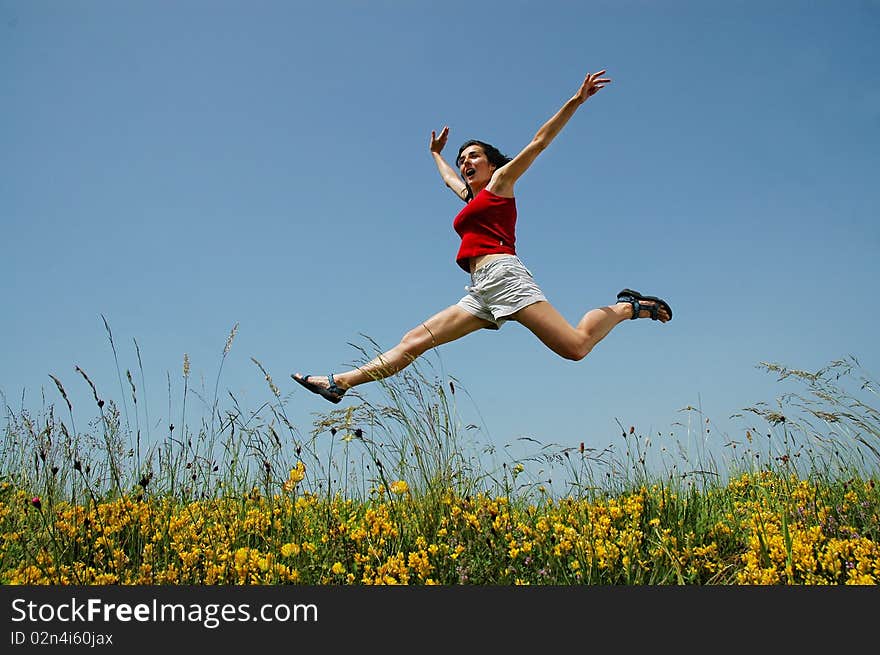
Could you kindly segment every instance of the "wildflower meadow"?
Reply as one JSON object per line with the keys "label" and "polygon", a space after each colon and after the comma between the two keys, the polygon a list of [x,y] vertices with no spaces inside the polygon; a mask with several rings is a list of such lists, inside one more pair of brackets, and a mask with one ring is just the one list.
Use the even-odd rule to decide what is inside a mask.
{"label": "wildflower meadow", "polygon": [[[265,377],[267,401],[258,409],[219,405],[219,394],[200,405],[204,413],[143,439],[137,372],[118,367],[123,402],[102,396],[86,371],[78,368],[66,379],[50,377],[57,395],[38,410],[12,407],[4,397],[6,420],[0,455],[0,583],[7,585],[876,585],[880,579],[880,415],[875,405],[877,385],[850,356],[812,373],[763,362],[765,371],[798,389],[742,411],[747,427],[700,454],[623,424],[602,451],[582,444],[538,444],[518,455],[501,455],[464,425],[457,407],[466,390],[422,361],[381,382],[381,403],[354,394],[345,407],[321,414],[306,430],[287,419],[288,402],[265,367],[254,358],[255,374]],[[67,385],[87,384],[95,402],[87,411],[71,406]],[[195,411],[189,386],[190,362],[185,355],[180,415]],[[695,409],[687,407],[699,427],[711,423]],[[233,327],[221,357],[227,358],[236,332]]]}

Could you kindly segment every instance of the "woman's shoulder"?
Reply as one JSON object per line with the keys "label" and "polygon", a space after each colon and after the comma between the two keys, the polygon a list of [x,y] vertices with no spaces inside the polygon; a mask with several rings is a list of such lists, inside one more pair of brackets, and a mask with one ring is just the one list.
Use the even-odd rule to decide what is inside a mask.
{"label": "woman's shoulder", "polygon": [[484,190],[497,197],[513,199],[514,197],[514,183],[506,180],[503,175],[499,175],[499,171],[504,169],[497,169]]}
{"label": "woman's shoulder", "polygon": [[508,190],[494,189],[490,189],[488,186],[478,193],[477,196],[484,193],[488,195],[487,196],[511,201],[515,199],[512,188]]}

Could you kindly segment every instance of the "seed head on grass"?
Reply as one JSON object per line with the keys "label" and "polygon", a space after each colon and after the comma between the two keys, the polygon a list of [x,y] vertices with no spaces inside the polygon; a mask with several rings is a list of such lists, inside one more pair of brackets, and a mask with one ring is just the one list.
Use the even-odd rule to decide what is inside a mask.
{"label": "seed head on grass", "polygon": [[223,352],[224,358],[230,350],[238,329],[238,322],[233,327],[227,339]]}
{"label": "seed head on grass", "polygon": [[136,389],[134,384],[130,370],[127,369],[126,372],[127,378],[131,389],[132,395],[133,400],[135,405],[137,405],[136,393]]}
{"label": "seed head on grass", "polygon": [[271,377],[260,362],[252,356],[251,359],[259,368],[263,374],[273,394],[277,399],[281,397],[280,391],[273,381]]}
{"label": "seed head on grass", "polygon": [[68,407],[70,412],[72,412],[72,405],[61,382],[58,378],[51,374],[48,376],[55,382],[56,386],[61,394],[66,403]]}
{"label": "seed head on grass", "polygon": [[84,378],[91,388],[93,392],[93,395],[98,406],[101,409],[104,405],[104,401],[100,399],[97,393],[96,388],[94,384],[85,372],[78,366],[76,366],[75,369]]}

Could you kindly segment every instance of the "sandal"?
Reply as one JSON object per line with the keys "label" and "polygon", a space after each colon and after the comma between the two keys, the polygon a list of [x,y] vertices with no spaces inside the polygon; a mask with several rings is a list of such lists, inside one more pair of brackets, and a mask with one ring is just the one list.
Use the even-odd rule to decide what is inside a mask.
{"label": "sandal", "polygon": [[336,384],[332,373],[328,375],[329,386],[326,388],[314,383],[308,381],[311,375],[307,375],[301,378],[299,378],[292,374],[292,378],[311,392],[318,394],[333,403],[339,403],[347,392]]}
{"label": "sandal", "polygon": [[[618,293],[617,298],[618,302],[627,302],[632,304],[633,308],[633,313],[631,320],[637,319],[642,309],[649,311],[651,320],[659,320],[659,309],[662,308],[666,310],[670,321],[672,318],[672,311],[667,302],[658,297],[641,295],[640,293],[631,289],[624,289]],[[648,301],[653,301],[654,304],[648,305],[643,305],[639,302],[643,300]]]}

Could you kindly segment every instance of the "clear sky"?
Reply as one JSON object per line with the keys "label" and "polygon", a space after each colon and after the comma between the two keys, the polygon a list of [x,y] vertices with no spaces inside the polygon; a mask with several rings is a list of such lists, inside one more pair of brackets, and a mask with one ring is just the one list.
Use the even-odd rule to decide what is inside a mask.
{"label": "clear sky", "polygon": [[[468,277],[453,262],[458,243],[451,221],[462,205],[443,185],[427,150],[431,130],[450,125],[449,161],[465,139],[479,137],[514,155],[577,89],[587,72],[604,68],[614,82],[587,102],[517,184],[518,252],[554,305],[572,322],[627,287],[668,299],[675,318],[665,325],[646,320],[623,323],[582,362],[562,361],[515,322],[447,345],[426,361],[459,380],[473,400],[459,396],[463,421],[480,423],[482,438],[501,446],[524,435],[543,443],[605,445],[619,433],[617,421],[646,433],[680,431],[697,405],[718,428],[711,438],[739,437],[746,425],[730,416],[759,401],[771,402],[784,389],[756,364],[769,360],[810,371],[850,354],[875,376],[880,375],[876,285],[880,278],[880,137],[880,5],[876,2],[688,2],[678,1],[330,2],[185,0],[70,1],[0,0],[0,219],[2,242],[0,265],[0,388],[12,410],[64,404],[49,374],[65,383],[82,428],[95,413],[90,391],[74,367],[85,369],[103,396],[122,402],[119,375],[102,315],[111,327],[123,378],[130,369],[156,435],[180,417],[183,354],[191,360],[191,384],[211,398],[229,331],[238,325],[219,386],[253,409],[273,398],[253,358],[261,362],[287,399],[288,414],[307,434],[315,414],[335,407],[292,382],[289,374],[337,372],[361,357],[352,345],[392,347],[406,331],[463,296]],[[381,387],[365,385],[362,396],[381,403]]]}

